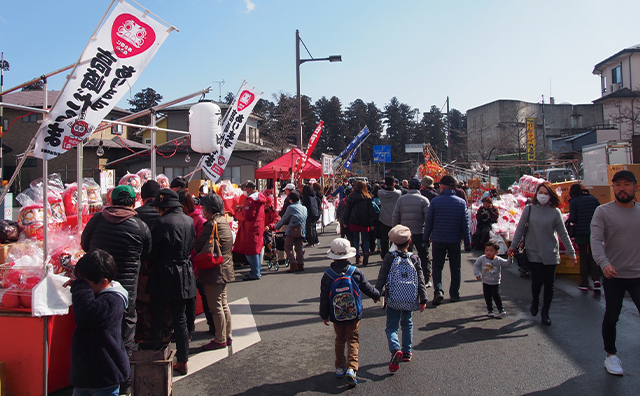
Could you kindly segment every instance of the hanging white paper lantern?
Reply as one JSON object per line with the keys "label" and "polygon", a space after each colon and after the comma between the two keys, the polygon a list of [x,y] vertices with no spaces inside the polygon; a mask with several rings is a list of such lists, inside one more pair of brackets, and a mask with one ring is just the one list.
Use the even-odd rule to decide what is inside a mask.
{"label": "hanging white paper lantern", "polygon": [[204,154],[213,152],[216,148],[217,139],[221,133],[221,108],[210,100],[203,100],[191,107],[189,113],[189,132],[191,135],[191,147],[193,151]]}

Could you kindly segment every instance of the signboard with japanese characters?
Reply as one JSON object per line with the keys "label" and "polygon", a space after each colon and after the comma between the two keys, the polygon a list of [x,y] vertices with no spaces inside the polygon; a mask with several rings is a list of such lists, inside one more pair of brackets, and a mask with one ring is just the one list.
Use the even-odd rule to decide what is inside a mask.
{"label": "signboard with japanese characters", "polygon": [[36,157],[48,160],[64,153],[89,136],[105,117],[130,89],[162,44],[173,28],[169,28],[154,20],[149,13],[141,11],[127,3],[119,2],[97,33],[84,50],[73,76],[67,82],[50,113],[46,115],[38,132],[38,138],[34,151]]}
{"label": "signboard with japanese characters", "polygon": [[253,109],[263,93],[253,86],[244,88],[247,84],[244,81],[239,94],[227,111],[222,126],[222,132],[218,141],[219,146],[218,150],[208,154],[203,155],[201,162],[202,169],[210,180],[215,183],[221,176],[229,160],[237,141],[238,137]]}
{"label": "signboard with japanese characters", "polygon": [[534,118],[527,118],[526,121],[527,145],[527,155],[528,161],[534,161],[536,158],[535,149],[536,151],[535,133],[535,129]]}
{"label": "signboard with japanese characters", "polygon": [[332,175],[334,174],[332,166],[332,158],[329,156],[323,154],[322,157],[322,174],[325,175]]}

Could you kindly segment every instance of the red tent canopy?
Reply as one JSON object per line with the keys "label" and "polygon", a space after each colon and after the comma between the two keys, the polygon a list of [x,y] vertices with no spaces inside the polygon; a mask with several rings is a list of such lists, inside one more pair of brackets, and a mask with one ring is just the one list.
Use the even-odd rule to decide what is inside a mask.
{"label": "red tent canopy", "polygon": [[[275,177],[278,179],[290,179],[292,170],[295,166],[297,159],[303,156],[303,152],[297,148],[294,148],[279,158],[260,168],[255,171],[255,179],[272,179]],[[301,178],[320,178],[322,175],[322,168],[321,164],[309,157],[301,173]]]}

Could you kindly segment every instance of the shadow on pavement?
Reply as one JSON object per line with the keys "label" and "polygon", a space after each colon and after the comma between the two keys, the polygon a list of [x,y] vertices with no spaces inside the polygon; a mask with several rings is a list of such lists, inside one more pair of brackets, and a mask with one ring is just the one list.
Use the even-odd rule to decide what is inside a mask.
{"label": "shadow on pavement", "polygon": [[[345,379],[338,379],[333,372],[329,372],[294,381],[272,384],[267,384],[252,388],[244,392],[235,394],[248,396],[255,395],[277,395],[281,396],[286,395],[297,395],[302,393],[315,392],[325,394],[339,394],[353,390],[347,383]],[[369,382],[376,382],[381,381],[393,375],[393,374],[378,375],[371,372],[370,370],[379,368],[387,365],[387,363],[379,363],[360,367],[357,373],[357,379],[359,384],[363,384]]]}
{"label": "shadow on pavement", "polygon": [[[470,323],[480,323],[489,320],[496,320],[485,316],[473,316],[475,317],[456,319],[450,321],[430,323],[423,327],[418,329],[420,331],[431,331],[442,328],[452,328],[451,330],[422,339],[419,344],[415,345],[413,349],[420,350],[434,350],[457,347],[462,344],[494,340],[499,339],[528,337],[528,334],[513,334],[534,326],[533,322],[528,320],[520,319],[514,322],[506,324],[498,329],[477,327],[465,327]],[[417,338],[416,333],[413,338]]]}

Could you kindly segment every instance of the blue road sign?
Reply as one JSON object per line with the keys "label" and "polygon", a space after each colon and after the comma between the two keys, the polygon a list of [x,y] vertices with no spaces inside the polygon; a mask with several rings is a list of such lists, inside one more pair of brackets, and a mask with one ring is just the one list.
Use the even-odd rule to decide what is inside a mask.
{"label": "blue road sign", "polygon": [[377,163],[382,163],[391,162],[391,152],[390,145],[374,145],[374,162]]}

